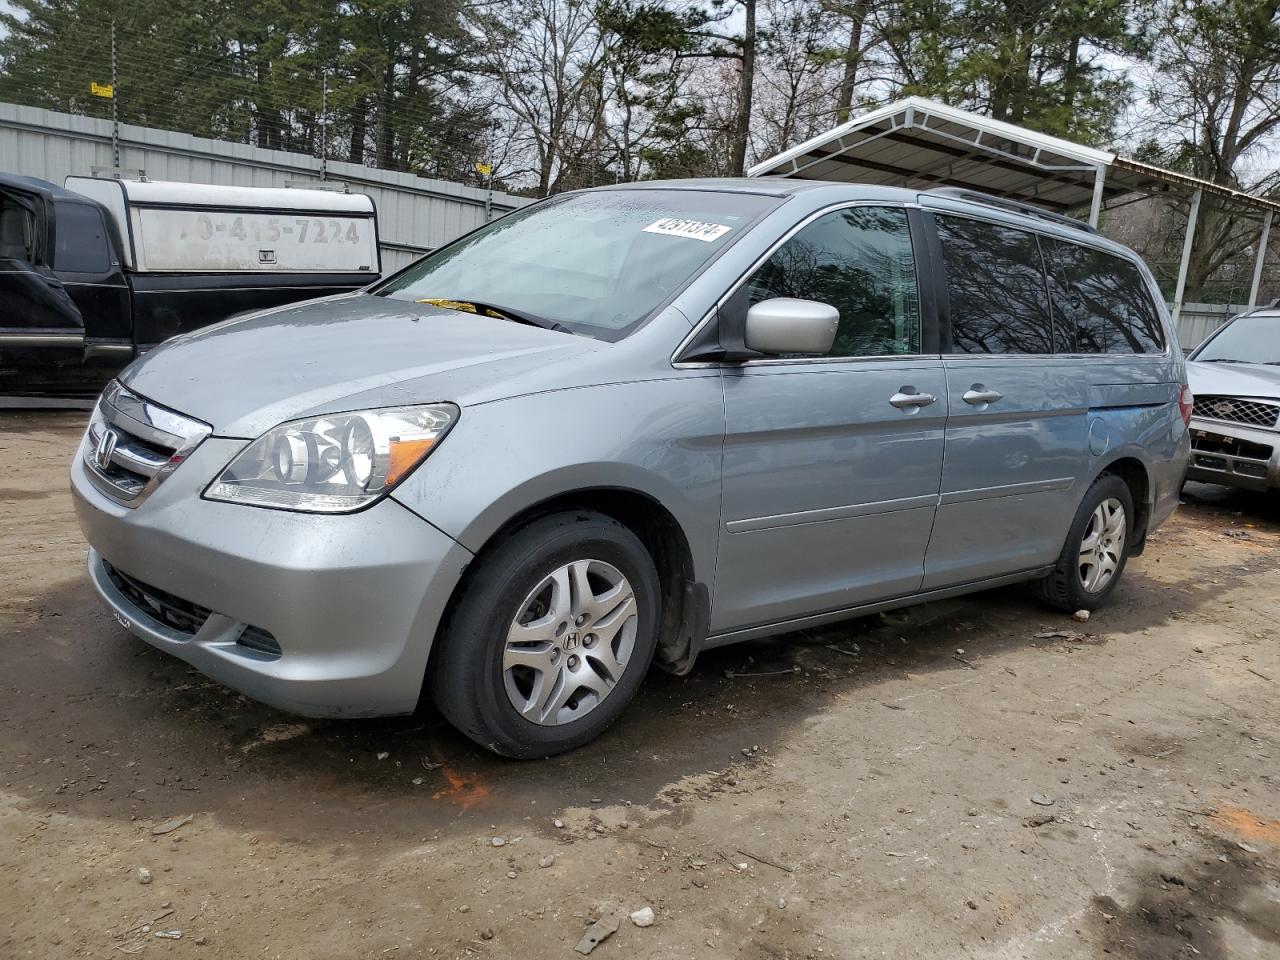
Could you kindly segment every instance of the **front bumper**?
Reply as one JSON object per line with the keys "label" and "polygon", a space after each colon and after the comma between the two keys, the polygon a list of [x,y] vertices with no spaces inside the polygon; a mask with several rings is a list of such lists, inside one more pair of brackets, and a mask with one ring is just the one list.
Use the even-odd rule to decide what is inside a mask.
{"label": "front bumper", "polygon": [[1280,432],[1193,417],[1190,426],[1192,451],[1186,479],[1261,491],[1280,488]]}
{"label": "front bumper", "polygon": [[[349,717],[410,713],[416,706],[439,620],[471,553],[390,497],[359,513],[335,516],[295,513],[201,500],[202,488],[245,445],[245,441],[209,437],[141,504],[132,510],[107,497],[92,484],[79,453],[72,466],[71,485],[79,522],[89,543],[89,574],[97,592],[131,633],[176,656],[218,681],[272,706],[308,716]],[[131,580],[210,612],[192,631],[178,629],[127,592],[109,574],[104,560]],[[237,641],[248,625],[275,638],[279,654]]]}

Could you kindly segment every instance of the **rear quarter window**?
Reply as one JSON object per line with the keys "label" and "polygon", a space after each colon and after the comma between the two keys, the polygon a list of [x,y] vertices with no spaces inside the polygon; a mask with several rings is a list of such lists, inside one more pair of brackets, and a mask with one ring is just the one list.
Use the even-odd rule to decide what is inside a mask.
{"label": "rear quarter window", "polygon": [[56,229],[54,261],[54,269],[61,272],[102,274],[110,270],[110,258],[105,224],[98,209],[83,203],[59,203],[56,208]]}
{"label": "rear quarter window", "polygon": [[1066,241],[1045,239],[1051,250],[1051,270],[1054,312],[1060,321],[1068,348],[1079,353],[1104,354],[1162,353],[1165,345],[1160,315],[1139,268],[1130,261],[1091,247]]}

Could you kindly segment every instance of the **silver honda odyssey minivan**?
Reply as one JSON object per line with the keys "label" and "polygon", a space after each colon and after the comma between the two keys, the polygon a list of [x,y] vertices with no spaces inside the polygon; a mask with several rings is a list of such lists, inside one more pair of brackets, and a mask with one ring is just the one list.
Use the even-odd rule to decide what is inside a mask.
{"label": "silver honda odyssey minivan", "polygon": [[427,696],[469,738],[507,757],[543,757],[592,740],[627,706],[652,663],[684,674],[706,648],[1021,581],[1053,607],[1070,611],[1103,603],[1147,535],[1173,511],[1188,460],[1191,395],[1157,286],[1138,257],[1073,220],[980,194],[764,179],[656,182],[570,193],[529,206],[460,238],[368,291],[263,312],[172,339],[131,366],[102,394],[71,472],[93,585],[124,628],[241,692],[291,712],[332,718],[410,713]]}

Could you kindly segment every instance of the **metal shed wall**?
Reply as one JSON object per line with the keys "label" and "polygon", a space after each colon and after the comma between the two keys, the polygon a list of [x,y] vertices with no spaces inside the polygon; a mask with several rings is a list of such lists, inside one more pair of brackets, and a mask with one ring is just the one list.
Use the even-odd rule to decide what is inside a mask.
{"label": "metal shed wall", "polygon": [[1179,344],[1186,352],[1199,345],[1212,333],[1234,316],[1249,311],[1251,306],[1243,304],[1226,304],[1184,303],[1176,327]]}
{"label": "metal shed wall", "polygon": [[[352,192],[369,194],[378,209],[383,275],[396,271],[423,253],[485,223],[486,190],[332,160],[327,163],[327,179],[349,184]],[[203,138],[174,132],[124,124],[120,126],[120,167],[145,170],[149,179],[244,186],[281,187],[289,182],[319,180],[321,160],[310,156]],[[112,166],[111,125],[109,121],[0,102],[0,171],[39,177],[61,185],[67,175],[90,175],[92,168]],[[492,217],[497,217],[532,201],[503,193],[492,194]]]}

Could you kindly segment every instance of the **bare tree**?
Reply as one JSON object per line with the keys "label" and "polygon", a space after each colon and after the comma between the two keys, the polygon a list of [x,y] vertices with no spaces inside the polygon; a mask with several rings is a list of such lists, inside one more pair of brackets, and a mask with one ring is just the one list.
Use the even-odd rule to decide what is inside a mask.
{"label": "bare tree", "polygon": [[606,0],[596,7],[605,44],[603,98],[606,108],[604,133],[610,145],[609,164],[619,182],[639,179],[649,174],[655,153],[662,150],[672,115],[681,111],[680,102],[688,90],[688,62],[680,58],[678,49],[664,33],[672,28],[663,9],[646,4],[645,0]]}
{"label": "bare tree", "polygon": [[732,147],[731,171],[734,176],[742,176],[745,171],[745,161],[748,141],[750,137],[757,43],[757,0],[742,0],[745,17],[745,22],[740,45],[741,66],[738,89],[738,99]]}
{"label": "bare tree", "polygon": [[819,4],[794,0],[764,0],[762,5],[766,25],[761,53],[762,68],[757,77],[753,108],[754,117],[751,141],[757,158],[772,155],[818,134],[830,126],[832,117],[831,91],[837,84],[843,93],[844,65],[835,63],[830,55],[829,38],[837,27],[837,20]]}
{"label": "bare tree", "polygon": [[491,38],[485,59],[498,85],[499,105],[509,116],[512,139],[531,153],[538,197],[551,194],[565,170],[581,163],[591,147],[597,146],[602,135],[603,113],[601,80],[604,45],[596,20],[594,3],[589,0],[511,0],[485,15],[478,24]]}
{"label": "bare tree", "polygon": [[[1187,5],[1167,0],[1157,47],[1150,98],[1154,110],[1151,125],[1155,144],[1146,151],[1158,160],[1218,184],[1260,194],[1273,194],[1280,185],[1280,174],[1271,164],[1260,162],[1280,129],[1280,0],[1221,0]],[[1200,300],[1211,277],[1255,240],[1257,226],[1216,195],[1203,196],[1188,274],[1185,299]]]}
{"label": "bare tree", "polygon": [[849,119],[856,89],[864,61],[875,37],[869,18],[873,8],[872,0],[823,0],[822,6],[827,12],[844,20],[848,32],[841,58],[841,68],[836,107],[836,122],[842,123]]}

